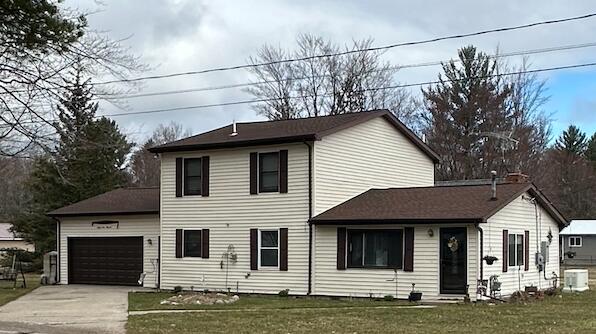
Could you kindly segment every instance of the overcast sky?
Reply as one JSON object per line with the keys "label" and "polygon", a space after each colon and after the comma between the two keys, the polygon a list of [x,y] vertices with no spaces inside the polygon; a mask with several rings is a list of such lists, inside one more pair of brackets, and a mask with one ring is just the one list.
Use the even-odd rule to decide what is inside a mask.
{"label": "overcast sky", "polygon": [[[67,6],[88,10],[101,10],[89,17],[90,27],[107,32],[112,39],[128,38],[124,43],[153,69],[142,76],[206,69],[246,63],[248,57],[264,44],[292,48],[297,34],[307,32],[323,36],[343,45],[354,39],[374,38],[377,46],[560,18],[596,12],[596,1],[582,1],[396,1],[256,1],[142,0],[103,0],[99,4],[92,0],[68,0]],[[451,59],[459,47],[472,43],[487,53],[493,53],[497,46],[505,53],[509,52],[595,42],[596,18],[475,37],[393,49],[383,56],[396,65]],[[545,108],[554,118],[554,135],[558,134],[572,122],[590,134],[596,132],[596,67],[538,74],[547,81],[551,99]],[[185,124],[194,134],[230,123],[233,119],[244,121],[262,119],[247,105],[234,106],[120,117],[115,118],[123,129],[139,142],[146,138],[158,124],[173,121]],[[129,99],[126,112],[219,103],[250,99],[240,88],[213,91]],[[240,83],[250,80],[246,70],[230,71],[144,82],[142,93]],[[532,67],[538,68],[596,62],[596,47],[531,55]],[[401,84],[436,80],[440,66],[402,69],[396,78]],[[122,111],[104,103],[102,113],[107,114]],[[521,57],[509,58],[512,63],[520,63]],[[414,88],[414,93],[419,93],[420,88]]]}

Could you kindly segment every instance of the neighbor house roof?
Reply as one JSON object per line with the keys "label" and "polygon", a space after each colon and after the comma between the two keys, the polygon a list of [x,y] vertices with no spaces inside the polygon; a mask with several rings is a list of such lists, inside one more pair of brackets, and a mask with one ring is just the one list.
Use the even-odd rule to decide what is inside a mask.
{"label": "neighbor house roof", "polygon": [[559,224],[561,228],[566,225],[566,220],[538,190],[532,183],[502,183],[497,185],[497,198],[492,200],[491,185],[467,185],[377,189],[371,189],[312,218],[310,223],[317,224],[351,224],[374,223],[425,223],[484,222],[510,202],[524,193],[529,192],[553,217]]}
{"label": "neighbor house roof", "polygon": [[419,138],[392,114],[386,110],[374,111],[351,113],[329,116],[325,116],[285,120],[242,123],[236,123],[237,135],[231,136],[233,129],[233,124],[207,132],[151,148],[150,151],[156,153],[164,152],[181,151],[260,145],[319,140],[325,136],[362,123],[378,117],[383,117],[434,161],[438,162],[439,156],[433,151]]}
{"label": "neighbor house roof", "polygon": [[0,223],[0,241],[15,241],[24,240],[21,238],[19,238],[15,236],[13,232],[10,231],[12,225],[8,223]]}
{"label": "neighbor house roof", "polygon": [[570,221],[569,225],[563,229],[560,233],[562,235],[596,235],[596,219],[592,220],[574,220]]}
{"label": "neighbor house roof", "polygon": [[70,216],[84,216],[107,215],[134,214],[159,214],[159,188],[154,188],[122,188],[107,192],[85,200],[63,207],[48,213],[49,216],[57,217]]}

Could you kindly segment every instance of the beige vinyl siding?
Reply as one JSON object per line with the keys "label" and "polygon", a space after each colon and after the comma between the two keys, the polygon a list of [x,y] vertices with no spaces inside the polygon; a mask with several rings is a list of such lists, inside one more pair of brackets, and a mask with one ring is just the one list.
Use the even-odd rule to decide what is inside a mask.
{"label": "beige vinyl siding", "polygon": [[[156,287],[157,283],[157,272],[156,268],[158,256],[159,220],[158,215],[125,215],[121,216],[79,217],[60,218],[60,247],[59,251],[60,257],[60,284],[68,284],[68,237],[121,237],[125,236],[136,237],[143,237],[143,271],[147,273],[144,283],[144,287]],[[92,226],[92,222],[102,220],[111,220],[120,222],[118,228],[99,228]],[[152,239],[152,245],[149,245],[148,239]]]}
{"label": "beige vinyl siding", "polygon": [[[162,261],[161,282],[164,290],[179,286],[185,288],[222,290],[226,288],[226,270],[221,264],[223,254],[231,244],[237,255],[237,263],[230,264],[228,270],[228,287],[233,291],[263,293],[277,293],[283,289],[290,289],[290,294],[306,294],[308,283],[308,147],[303,143],[275,146],[265,146],[231,149],[162,154],[161,197]],[[288,194],[266,193],[255,195],[249,194],[249,152],[272,152],[288,149]],[[250,271],[250,228],[271,229],[288,228],[288,272],[270,268]],[[210,197],[190,196],[176,198],[175,193],[175,157],[200,157],[205,155],[210,156]],[[175,229],[210,229],[210,258],[175,258]]]}
{"label": "beige vinyl siding", "polygon": [[[488,222],[481,225],[484,232],[484,255],[495,255],[499,260],[492,265],[484,264],[484,279],[488,279],[492,275],[499,275],[498,279],[502,282],[502,294],[505,296],[531,285],[544,289],[551,286],[551,281],[544,280],[544,273],[539,273],[535,264],[536,242],[537,238],[535,212],[534,204],[524,200],[521,196],[514,200],[497,213],[488,219]],[[503,229],[507,229],[509,234],[523,234],[528,229],[530,238],[529,265],[529,271],[524,271],[524,267],[508,267],[508,272],[502,272],[503,258]],[[559,229],[554,219],[539,205],[539,216],[541,220],[541,229],[539,241],[548,241],[546,237],[550,228],[553,237],[549,249],[549,261],[546,266],[546,275],[549,279],[554,271],[559,276]],[[526,192],[525,198],[532,198]],[[540,242],[538,242],[538,251],[540,251]]]}
{"label": "beige vinyl siding", "polygon": [[[314,295],[366,297],[370,296],[381,297],[387,295],[395,295],[396,288],[394,278],[394,271],[390,269],[365,269],[348,268],[344,270],[337,270],[337,227],[344,227],[351,229],[367,229],[371,228],[384,229],[401,229],[405,225],[383,225],[367,226],[360,225],[356,226],[316,226],[315,258]],[[411,284],[415,282],[415,288],[423,293],[423,300],[434,300],[454,298],[454,295],[440,295],[439,290],[440,279],[439,262],[440,225],[416,225],[414,235],[414,272],[397,271],[398,289],[397,298],[407,298],[412,288]],[[478,248],[477,247],[477,231],[474,226],[468,225],[467,230],[468,283],[471,287],[475,286]],[[433,229],[433,237],[429,236],[428,229]],[[464,225],[442,225],[446,227],[466,226]]]}
{"label": "beige vinyl siding", "polygon": [[384,118],[379,117],[366,122],[325,137],[314,143],[314,158],[315,174],[314,183],[315,215],[343,202],[371,188],[432,186],[434,182],[434,164],[432,160]]}

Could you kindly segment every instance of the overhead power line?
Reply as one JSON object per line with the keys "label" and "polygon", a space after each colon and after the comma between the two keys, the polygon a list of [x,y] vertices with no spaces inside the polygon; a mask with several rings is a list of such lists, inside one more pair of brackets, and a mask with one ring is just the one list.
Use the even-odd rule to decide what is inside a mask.
{"label": "overhead power line", "polygon": [[[189,106],[150,110],[122,113],[117,113],[101,115],[97,115],[96,118],[105,117],[112,117],[159,113],[166,112],[208,108],[217,107],[248,104],[277,101],[280,98],[269,98],[267,99],[257,99],[236,101],[220,103]],[[592,63],[587,63],[561,66],[529,70],[501,73],[493,75],[472,77],[477,79],[527,74],[570,69],[591,67],[596,66],[596,62],[590,62]],[[430,85],[442,83],[439,79],[434,81],[429,81],[409,84],[405,84],[373,88],[361,90],[361,92],[374,91]],[[292,99],[314,97],[311,95],[302,95],[298,96],[291,96],[287,98]],[[41,121],[27,121],[23,124],[34,124],[47,123]],[[450,80],[446,79],[442,82],[452,82],[464,80]],[[10,124],[0,124],[0,126],[6,126]]]}
{"label": "overhead power line", "polygon": [[[277,101],[280,98],[268,98],[266,99],[258,99],[235,101],[222,103],[208,104],[159,109],[122,113],[107,114],[98,116],[115,117],[133,115],[158,113],[165,112],[208,108],[247,104]],[[529,70],[501,73],[493,75],[472,77],[478,79],[526,74],[562,70],[578,68],[582,68],[596,66],[596,62],[587,63],[553,67]],[[443,81],[437,80],[409,84],[405,84],[365,89],[358,92],[378,91],[382,90],[431,85],[440,83]],[[293,99],[314,97],[311,95],[302,95],[298,96],[291,96],[287,98]],[[460,80],[448,80],[446,79],[442,82],[449,82],[462,81]]]}
{"label": "overhead power line", "polygon": [[[110,96],[104,96],[100,95],[94,98],[96,99],[131,99],[145,97],[159,96],[188,93],[221,90],[228,89],[241,88],[272,83],[280,81],[283,82],[289,81],[310,79],[329,76],[327,75],[319,75],[317,76],[307,76],[291,78],[287,78],[279,80],[271,80],[251,82],[214,86],[209,86],[194,88],[176,90],[162,91],[135,94]],[[553,52],[558,51],[578,49],[596,46],[596,42],[588,43],[568,45],[545,48],[526,50],[495,54],[488,56],[494,59],[517,56]],[[452,60],[444,60],[442,61],[436,61],[392,66],[387,69],[380,69],[372,70],[372,72],[393,69],[416,68],[420,67],[437,66]],[[453,62],[460,62],[460,59],[454,59]]]}
{"label": "overhead power line", "polygon": [[159,75],[139,77],[130,79],[124,79],[112,80],[95,83],[95,85],[101,85],[125,82],[133,82],[147,80],[159,79],[190,75],[204,74],[208,73],[251,68],[279,64],[338,56],[362,52],[381,51],[399,47],[425,44],[448,40],[484,35],[493,33],[510,31],[529,28],[539,26],[561,23],[591,18],[596,16],[596,12],[587,14],[559,19],[548,20],[519,25],[484,30],[468,33],[458,34],[439,37],[415,41],[397,43],[383,46],[352,50],[334,53],[323,54],[305,57],[293,58],[285,59],[276,61],[253,64],[246,64],[200,70],[174,73]]}

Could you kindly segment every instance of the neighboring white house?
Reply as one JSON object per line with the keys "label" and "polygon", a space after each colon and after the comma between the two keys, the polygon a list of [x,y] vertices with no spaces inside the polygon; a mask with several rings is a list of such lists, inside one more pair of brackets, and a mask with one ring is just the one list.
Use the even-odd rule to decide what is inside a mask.
{"label": "neighboring white house", "polygon": [[596,220],[592,219],[578,220],[572,220],[569,225],[562,230],[560,234],[561,253],[560,255],[564,264],[573,265],[592,265],[596,264]]}
{"label": "neighboring white house", "polygon": [[[559,270],[557,258],[559,231],[567,222],[532,184],[512,179],[497,185],[495,198],[490,185],[434,186],[434,169],[439,157],[388,111],[374,111],[304,119],[235,124],[153,148],[161,156],[161,184],[159,196],[150,201],[160,214],[152,210],[150,224],[145,220],[127,221],[122,214],[132,215],[148,208],[136,208],[150,200],[124,203],[134,190],[121,190],[120,196],[108,193],[49,214],[60,220],[61,283],[65,283],[80,265],[68,243],[119,236],[144,236],[143,266],[135,271],[138,276],[143,272],[149,276],[157,262],[159,270],[156,280],[161,288],[228,290],[250,293],[276,293],[285,289],[296,295],[378,296],[392,294],[405,299],[414,284],[426,300],[460,298],[468,293],[475,300],[477,285],[495,275],[503,283],[501,294],[506,295],[526,286],[549,287]],[[115,274],[85,268],[89,283],[116,283]],[[540,252],[551,255],[545,270],[539,272],[534,256]],[[146,250],[148,237],[159,238],[159,254]],[[100,258],[112,248],[94,243],[93,256]],[[118,262],[125,255],[118,253],[97,262]],[[481,259],[485,256],[498,257],[496,264],[488,265]],[[108,240],[120,249],[131,240]],[[115,198],[118,210],[111,209],[108,198]],[[102,221],[111,228],[99,228],[96,223]],[[130,277],[125,283],[134,283]]]}
{"label": "neighboring white house", "polygon": [[9,249],[18,249],[33,252],[35,248],[33,244],[28,242],[22,238],[16,236],[11,230],[12,225],[8,223],[0,223],[0,253],[2,253],[2,250]]}

